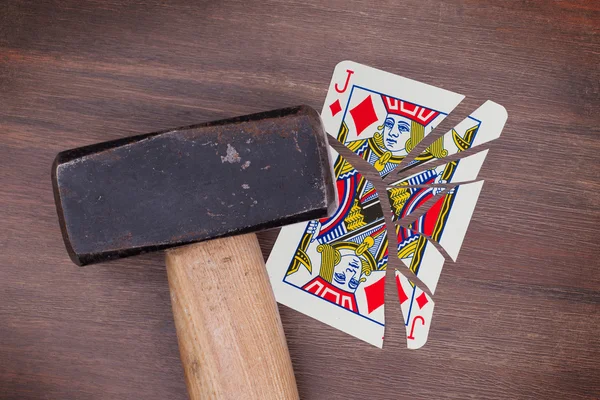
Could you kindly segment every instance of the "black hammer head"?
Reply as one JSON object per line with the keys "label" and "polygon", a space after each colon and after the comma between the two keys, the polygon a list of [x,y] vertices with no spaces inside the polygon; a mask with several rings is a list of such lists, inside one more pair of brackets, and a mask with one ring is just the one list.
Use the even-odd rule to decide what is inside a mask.
{"label": "black hammer head", "polygon": [[336,196],[326,136],[318,113],[310,107],[300,106],[122,139],[61,152],[54,161],[52,175],[55,199],[64,240],[72,260],[79,266],[223,236],[239,234],[327,216],[336,208]]}

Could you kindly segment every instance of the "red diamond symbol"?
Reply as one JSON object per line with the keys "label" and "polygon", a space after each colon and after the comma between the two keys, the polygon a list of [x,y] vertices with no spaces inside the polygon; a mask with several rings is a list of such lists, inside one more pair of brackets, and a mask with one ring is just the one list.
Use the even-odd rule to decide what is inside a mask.
{"label": "red diamond symbol", "polygon": [[421,293],[416,299],[417,302],[420,309],[421,309],[429,302],[425,293]]}
{"label": "red diamond symbol", "polygon": [[367,302],[368,313],[370,313],[378,308],[384,304],[384,303],[385,276],[376,282],[364,288]]}
{"label": "red diamond symbol", "polygon": [[354,121],[358,137],[366,128],[378,120],[377,115],[374,108],[371,96],[370,95],[356,106],[349,111]]}
{"label": "red diamond symbol", "polygon": [[341,107],[339,100],[334,101],[329,107],[333,116],[334,116],[340,112],[342,108]]}
{"label": "red diamond symbol", "polygon": [[400,279],[398,275],[396,275],[396,282],[399,298],[400,304],[404,303],[407,299],[408,301],[408,297],[404,291],[401,284]]}

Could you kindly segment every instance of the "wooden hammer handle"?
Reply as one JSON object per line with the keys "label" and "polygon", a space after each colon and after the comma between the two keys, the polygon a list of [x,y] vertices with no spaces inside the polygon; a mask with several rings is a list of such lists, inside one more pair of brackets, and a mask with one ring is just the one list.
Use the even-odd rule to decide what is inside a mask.
{"label": "wooden hammer handle", "polygon": [[170,292],[182,362],[184,367],[188,391],[191,399],[237,399],[283,400],[299,398],[292,366],[277,307],[258,242],[255,234],[245,234],[198,243],[166,251],[166,260]]}

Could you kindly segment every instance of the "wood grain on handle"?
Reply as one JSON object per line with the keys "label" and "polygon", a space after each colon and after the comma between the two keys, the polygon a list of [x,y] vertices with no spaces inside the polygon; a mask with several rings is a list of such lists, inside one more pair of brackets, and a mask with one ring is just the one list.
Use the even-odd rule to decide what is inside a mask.
{"label": "wood grain on handle", "polygon": [[173,309],[181,357],[185,372],[187,387],[191,399],[274,399],[281,400],[299,398],[292,366],[278,311],[258,242],[255,234],[246,234],[198,243],[166,251],[166,261]]}

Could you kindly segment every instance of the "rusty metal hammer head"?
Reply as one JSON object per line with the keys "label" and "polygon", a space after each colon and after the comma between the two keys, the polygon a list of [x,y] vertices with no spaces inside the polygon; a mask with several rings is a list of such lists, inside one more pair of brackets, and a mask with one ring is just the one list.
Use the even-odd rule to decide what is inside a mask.
{"label": "rusty metal hammer head", "polygon": [[57,156],[52,169],[52,177],[58,214],[65,243],[72,260],[79,266],[223,236],[238,234],[326,216],[335,209],[336,198],[329,158],[327,141],[319,115],[310,107],[300,106],[117,140],[66,151]]}

